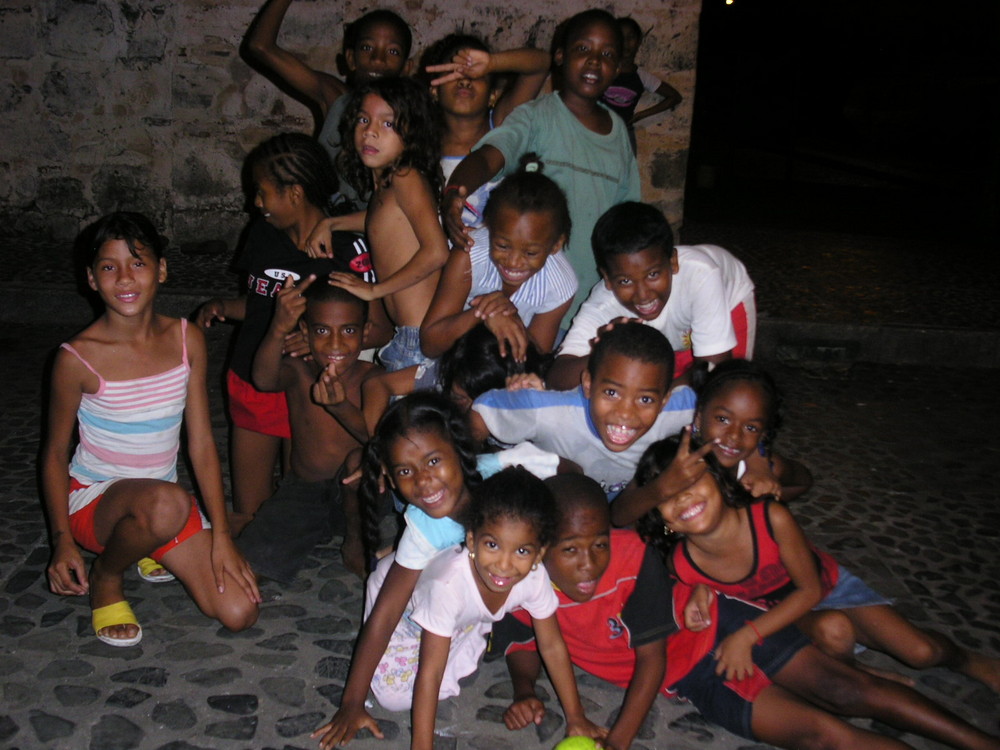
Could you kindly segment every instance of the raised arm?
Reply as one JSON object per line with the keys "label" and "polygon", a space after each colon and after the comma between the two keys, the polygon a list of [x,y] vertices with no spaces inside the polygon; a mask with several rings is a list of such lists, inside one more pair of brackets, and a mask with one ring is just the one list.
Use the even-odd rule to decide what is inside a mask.
{"label": "raised arm", "polygon": [[505,167],[505,159],[502,152],[492,146],[486,145],[474,151],[459,163],[448,182],[441,203],[441,212],[445,229],[452,244],[459,248],[468,249],[473,242],[462,220],[462,211],[466,198],[491,179]]}
{"label": "raised arm", "polygon": [[87,570],[80,552],[71,534],[69,523],[68,500],[70,481],[68,467],[77,412],[81,401],[86,370],[76,357],[62,349],[56,355],[52,373],[46,435],[42,451],[42,484],[52,549],[51,561],[47,571],[50,589],[59,595],[84,595],[89,589]]}
{"label": "raised arm", "polygon": [[383,737],[377,723],[367,712],[364,705],[373,675],[388,645],[393,632],[403,613],[421,572],[404,567],[393,562],[380,589],[371,613],[360,631],[342,697],[340,706],[330,722],[314,731],[311,738],[320,737],[320,747],[326,750],[350,742],[361,728],[368,728],[378,739]]}
{"label": "raised arm", "polygon": [[217,321],[223,322],[228,320],[239,321],[244,320],[246,308],[246,298],[241,296],[236,298],[212,298],[201,305],[194,315],[195,323],[202,328],[207,328]]}
{"label": "raised arm", "polygon": [[552,59],[548,52],[531,48],[520,48],[491,54],[491,72],[515,74],[515,78],[506,89],[494,107],[493,114],[493,124],[498,127],[511,111],[521,104],[533,100],[538,94],[547,78]]}
{"label": "raised arm", "polygon": [[306,306],[302,293],[316,278],[311,275],[296,286],[290,276],[286,278],[278,292],[275,312],[267,332],[254,357],[251,375],[255,387],[262,392],[277,392],[283,390],[287,386],[282,377],[282,357],[285,345],[286,336],[294,331]]}
{"label": "raised arm", "polygon": [[268,0],[249,28],[242,47],[243,55],[276,77],[296,94],[318,106],[324,118],[333,102],[347,91],[346,84],[336,77],[310,68],[300,58],[277,45],[278,32],[292,0]]}
{"label": "raised arm", "polygon": [[474,309],[463,309],[471,287],[471,261],[468,253],[461,250],[454,250],[449,255],[441,275],[434,295],[420,328],[421,349],[428,357],[439,357],[463,335],[474,328],[479,322]]}

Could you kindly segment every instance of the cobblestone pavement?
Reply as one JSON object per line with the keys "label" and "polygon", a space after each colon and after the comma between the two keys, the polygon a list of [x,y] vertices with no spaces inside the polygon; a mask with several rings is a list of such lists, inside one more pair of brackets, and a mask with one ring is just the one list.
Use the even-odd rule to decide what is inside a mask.
{"label": "cobblestone pavement", "polygon": [[[8,478],[0,498],[5,523],[0,530],[0,748],[137,748],[310,748],[309,732],[334,711],[345,677],[362,607],[362,584],[340,567],[337,540],[318,549],[306,570],[287,589],[266,582],[259,623],[245,633],[229,634],[200,614],[178,584],[149,585],[131,574],[125,590],[145,630],[139,647],[115,650],[94,639],[86,600],[51,595],[43,577],[49,550],[36,483],[35,462],[41,424],[43,364],[56,345],[72,333],[71,327],[6,327],[0,371],[5,387],[0,396],[6,429],[0,439],[0,466]],[[788,395],[788,413],[780,447],[813,468],[817,486],[792,508],[811,536],[884,593],[897,597],[902,610],[917,623],[945,630],[964,646],[1000,655],[1000,508],[995,487],[998,447],[992,426],[1000,407],[994,372],[920,369],[859,364],[839,369],[773,364]],[[468,681],[460,697],[443,702],[438,722],[440,748],[551,748],[560,735],[557,703],[540,729],[511,734],[498,722],[510,692],[502,663],[492,663]],[[704,722],[691,707],[659,697],[635,749],[666,748],[759,748]],[[937,668],[919,675],[871,652],[863,659],[916,677],[919,689],[982,727],[997,733],[1000,716],[996,696],[979,684]],[[590,716],[606,723],[621,702],[622,691],[583,674],[579,682]],[[214,419],[220,450],[226,448],[219,373],[229,331],[210,331]],[[374,710],[390,740],[361,739],[351,745],[360,749],[406,747],[409,716]],[[935,746],[921,739],[904,737],[919,749]]]}

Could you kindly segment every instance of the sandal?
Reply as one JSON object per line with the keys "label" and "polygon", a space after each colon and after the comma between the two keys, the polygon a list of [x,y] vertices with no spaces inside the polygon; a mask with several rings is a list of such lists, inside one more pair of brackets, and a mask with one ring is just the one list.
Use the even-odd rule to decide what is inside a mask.
{"label": "sandal", "polygon": [[[168,571],[162,564],[148,557],[144,557],[138,561],[137,566],[138,575],[145,581],[153,583],[161,583],[170,582],[175,580],[175,576]],[[154,574],[158,571],[163,571],[159,574]]]}
{"label": "sandal", "polygon": [[[142,629],[131,608],[127,601],[120,601],[109,605],[92,610],[92,624],[96,635],[99,640],[111,646],[118,647],[130,647],[138,644],[142,638]],[[99,633],[103,629],[113,625],[132,624],[139,627],[137,634],[131,638],[115,638]]]}

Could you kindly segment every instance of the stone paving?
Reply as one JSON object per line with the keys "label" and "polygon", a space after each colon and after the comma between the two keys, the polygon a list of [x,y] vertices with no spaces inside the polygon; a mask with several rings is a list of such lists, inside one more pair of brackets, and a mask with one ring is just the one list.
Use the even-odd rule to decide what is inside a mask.
{"label": "stone paving", "polygon": [[[96,750],[223,748],[311,748],[309,732],[333,713],[342,689],[361,612],[362,584],[340,566],[337,539],[319,549],[291,587],[264,583],[260,621],[246,633],[230,634],[200,614],[178,584],[148,584],[130,574],[125,591],[145,629],[140,646],[116,650],[94,639],[86,599],[56,597],[47,590],[44,571],[50,553],[37,489],[35,464],[44,400],[41,374],[48,354],[74,330],[67,326],[5,327],[0,371],[5,387],[0,396],[6,429],[0,437],[0,467],[8,478],[0,497],[5,523],[0,529],[0,748],[92,748]],[[900,608],[915,622],[947,631],[964,646],[1000,655],[1000,508],[994,482],[999,455],[993,425],[1000,406],[994,371],[911,368],[857,364],[842,366],[772,363],[789,399],[781,449],[812,467],[817,486],[792,508],[810,535],[883,592],[898,598]],[[498,720],[510,697],[503,663],[491,663],[467,681],[460,697],[443,702],[438,720],[439,747],[460,749],[551,748],[561,736],[558,703],[550,702],[550,719],[538,729],[510,734]],[[706,723],[691,707],[659,697],[634,749],[762,749]],[[996,696],[983,686],[941,669],[915,673],[871,652],[863,659],[916,677],[919,689],[984,728],[997,733],[1000,716]],[[580,687],[590,716],[606,723],[620,704],[623,691],[581,674]],[[221,451],[226,449],[220,373],[229,331],[211,331],[213,422]],[[351,743],[357,749],[406,747],[410,717],[374,709],[389,739],[382,742],[370,737]],[[917,748],[936,747],[920,738],[903,737]]]}

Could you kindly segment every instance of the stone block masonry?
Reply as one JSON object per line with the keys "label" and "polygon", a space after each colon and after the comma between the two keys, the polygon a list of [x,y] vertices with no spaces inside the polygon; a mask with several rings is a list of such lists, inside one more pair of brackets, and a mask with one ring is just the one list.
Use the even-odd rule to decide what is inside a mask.
{"label": "stone block masonry", "polygon": [[[309,108],[284,93],[240,58],[238,45],[260,6],[261,0],[166,1],[1,0],[0,5],[0,62],[5,72],[0,88],[0,223],[5,234],[71,239],[84,224],[111,210],[128,208],[148,212],[176,243],[221,239],[233,245],[246,218],[240,173],[244,156],[256,143],[281,130],[313,132],[315,124]],[[603,6],[616,15],[632,14],[649,33],[639,57],[640,64],[668,79],[685,97],[678,109],[643,122],[638,132],[644,197],[660,205],[675,224],[680,222],[694,88],[699,2],[695,0],[633,0]],[[458,29],[480,35],[497,49],[526,45],[548,48],[555,24],[583,7],[565,0],[515,0],[467,5],[457,0],[389,0],[381,5],[404,16],[414,30],[414,55],[439,37]],[[279,42],[321,70],[335,71],[344,25],[373,7],[362,1],[295,0],[285,20]]]}

